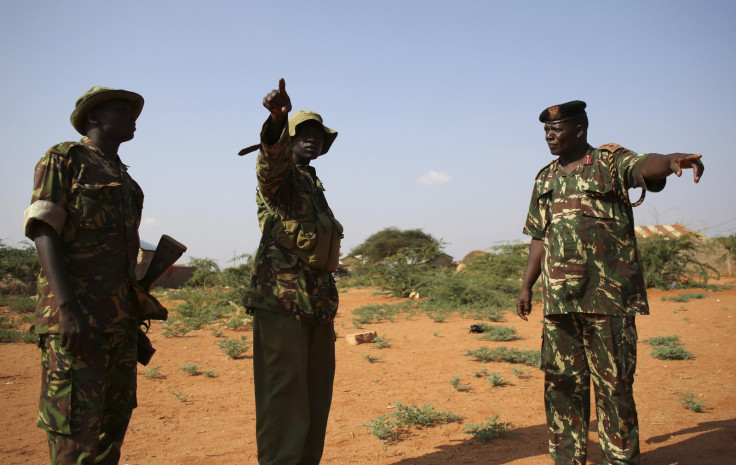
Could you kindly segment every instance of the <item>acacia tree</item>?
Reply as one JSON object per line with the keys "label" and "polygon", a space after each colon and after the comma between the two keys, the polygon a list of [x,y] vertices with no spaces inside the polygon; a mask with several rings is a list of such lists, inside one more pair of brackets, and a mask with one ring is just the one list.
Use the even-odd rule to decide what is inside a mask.
{"label": "acacia tree", "polygon": [[364,259],[366,264],[370,265],[379,263],[397,255],[401,255],[403,259],[414,263],[425,262],[433,259],[442,253],[444,245],[441,240],[435,239],[432,235],[425,233],[420,229],[400,230],[394,227],[388,227],[368,237],[364,242],[352,249],[351,255],[361,255]]}

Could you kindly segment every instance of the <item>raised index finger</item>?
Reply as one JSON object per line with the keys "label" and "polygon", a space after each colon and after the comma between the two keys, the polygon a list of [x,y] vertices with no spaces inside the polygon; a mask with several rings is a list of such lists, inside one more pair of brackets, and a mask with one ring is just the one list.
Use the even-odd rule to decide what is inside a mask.
{"label": "raised index finger", "polygon": [[281,109],[283,113],[287,113],[291,111],[291,104],[290,99],[286,91],[285,86],[285,79],[280,77],[279,84],[279,89],[278,91],[284,105]]}
{"label": "raised index finger", "polygon": [[283,95],[284,94],[286,94],[285,84],[285,80],[284,78],[280,78],[279,83],[279,93]]}

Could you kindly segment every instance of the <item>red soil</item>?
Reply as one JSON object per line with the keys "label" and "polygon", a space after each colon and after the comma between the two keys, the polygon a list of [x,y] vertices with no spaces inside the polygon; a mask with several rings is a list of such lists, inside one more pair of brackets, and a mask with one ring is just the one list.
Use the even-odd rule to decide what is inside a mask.
{"label": "red soil", "polygon": [[[367,325],[363,328],[390,338],[390,348],[378,349],[373,345],[347,345],[345,335],[359,331],[351,324],[352,310],[365,304],[398,301],[367,289],[352,289],[342,294],[338,319],[337,372],[323,464],[392,464],[396,465],[473,464],[549,464],[542,394],[543,378],[541,371],[526,367],[526,378],[515,377],[507,363],[485,363],[487,372],[497,371],[512,384],[496,388],[472,374],[481,368],[480,363],[462,354],[468,349],[502,346],[539,350],[541,333],[539,306],[526,323],[509,312],[501,325],[515,327],[521,339],[510,342],[488,342],[467,330],[476,321],[455,316],[439,324],[424,316]],[[702,465],[736,463],[736,349],[736,288],[707,294],[706,298],[680,303],[661,299],[689,291],[649,291],[652,315],[636,318],[639,332],[639,359],[635,391],[640,420],[642,463]],[[147,369],[139,366],[138,402],[123,449],[121,464],[142,465],[254,464],[256,455],[252,362],[249,355],[233,360],[222,353],[210,329],[175,338],[162,337],[160,324],[155,324],[149,335],[158,351]],[[4,414],[0,424],[0,464],[32,464],[49,463],[45,436],[35,425],[39,384],[39,351],[31,344],[0,344],[0,397]],[[462,422],[416,430],[386,447],[363,425],[380,414],[391,413],[394,402],[420,406],[429,403],[464,417]],[[662,361],[652,357],[646,338],[676,334],[695,358],[684,361]],[[464,424],[481,422],[498,413],[498,422],[512,422],[517,434],[483,443],[464,433]],[[703,413],[693,413],[677,400],[689,392],[705,402]],[[215,378],[187,375],[179,367],[188,362],[215,373]],[[589,464],[601,464],[596,433],[590,433]],[[457,375],[471,388],[466,392],[455,391],[449,381]],[[225,331],[225,338],[251,337],[250,331]],[[161,379],[146,376],[149,367],[160,366]],[[381,360],[370,364],[363,355],[379,356]]]}

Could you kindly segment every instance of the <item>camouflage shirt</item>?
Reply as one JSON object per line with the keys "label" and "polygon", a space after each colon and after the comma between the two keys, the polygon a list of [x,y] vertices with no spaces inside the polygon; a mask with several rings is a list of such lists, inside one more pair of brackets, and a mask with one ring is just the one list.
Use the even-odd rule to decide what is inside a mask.
{"label": "camouflage shirt", "polygon": [[[47,223],[59,234],[63,247],[69,277],[82,310],[88,315],[90,324],[94,331],[102,332],[123,331],[129,329],[135,313],[131,288],[139,247],[138,227],[140,223],[143,200],[143,191],[127,172],[127,168],[117,156],[114,160],[107,159],[89,138],[83,137],[80,142],[64,142],[53,147],[46,152],[36,166],[31,204],[24,213],[24,233],[30,238],[32,222],[37,221]],[[49,284],[42,270],[39,276],[35,327],[38,334],[59,333],[59,311]]]}
{"label": "camouflage shirt", "polygon": [[582,164],[568,175],[555,159],[537,174],[524,232],[533,238],[545,241],[542,268],[543,305],[545,315],[581,312],[623,316],[649,313],[645,286],[637,251],[632,208],[623,202],[615,190],[607,155],[612,155],[617,175],[616,184],[625,188],[642,187],[655,192],[663,190],[666,181],[644,181],[643,168],[647,155],[635,153],[615,144],[609,144],[595,149],[589,145],[586,157],[591,161]]}
{"label": "camouflage shirt", "polygon": [[[334,321],[338,306],[338,293],[333,276],[329,272],[312,270],[295,254],[274,241],[272,237],[267,237],[260,262],[256,264],[256,270],[243,305],[251,311],[256,308],[270,311],[303,321],[323,323]],[[263,231],[270,211],[277,212],[282,220],[294,220],[304,218],[311,209],[335,218],[324,196],[324,188],[313,167],[298,165],[293,161],[292,144],[286,124],[277,143],[270,146],[263,143],[263,135],[271,121],[267,120],[261,133],[261,147],[256,164],[256,172],[260,193],[257,197],[259,228]]]}

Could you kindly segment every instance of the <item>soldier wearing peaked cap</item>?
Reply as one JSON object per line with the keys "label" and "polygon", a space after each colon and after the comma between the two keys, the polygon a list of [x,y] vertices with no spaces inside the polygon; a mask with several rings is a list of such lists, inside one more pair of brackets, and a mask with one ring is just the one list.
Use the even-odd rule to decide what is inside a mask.
{"label": "soldier wearing peaked cap", "polygon": [[628,188],[641,188],[645,191],[660,192],[665,186],[667,177],[674,173],[679,177],[684,169],[692,169],[697,184],[704,169],[700,154],[638,154],[613,143],[593,148],[587,141],[588,121],[585,102],[577,100],[546,108],[539,116],[550,152],[557,157],[537,174],[524,230],[531,238],[528,264],[517,304],[517,314],[525,321],[532,310],[532,287],[541,274],[544,318],[542,354],[542,368],[545,373],[545,406],[547,417],[550,453],[556,464],[585,464],[590,407],[590,377],[594,380],[599,438],[605,464],[640,464],[638,419],[633,396],[637,335],[634,316],[649,314],[646,291],[636,246],[632,207],[641,202],[630,202]]}
{"label": "soldier wearing peaked cap", "polygon": [[31,204],[24,213],[24,233],[35,242],[41,264],[35,322],[41,353],[42,381],[37,425],[47,433],[52,464],[118,464],[122,444],[136,401],[136,357],[137,301],[133,290],[139,243],[138,231],[144,194],[118,156],[119,145],[133,138],[144,101],[140,94],[96,85],[79,98],[70,117],[72,125],[83,137],[80,142],[66,142],[56,145],[46,152],[36,166]]}
{"label": "soldier wearing peaked cap", "polygon": [[291,103],[282,78],[278,88],[264,97],[263,104],[270,114],[262,129],[260,149],[256,163],[258,219],[263,235],[257,255],[254,275],[244,305],[254,317],[254,346],[253,351],[258,461],[259,465],[317,465],[321,460],[331,402],[335,369],[335,343],[334,320],[338,305],[338,294],[332,272],[337,266],[342,230],[327,202],[322,184],[310,162],[327,153],[337,136],[337,132],[325,126],[320,114],[310,111],[298,111],[290,119]]}

